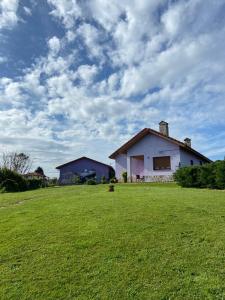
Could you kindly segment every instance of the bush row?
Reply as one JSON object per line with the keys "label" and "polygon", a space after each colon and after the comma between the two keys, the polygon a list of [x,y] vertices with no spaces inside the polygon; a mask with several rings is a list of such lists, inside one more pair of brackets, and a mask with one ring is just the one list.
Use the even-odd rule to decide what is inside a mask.
{"label": "bush row", "polygon": [[183,187],[209,188],[214,189],[225,189],[225,161],[217,161],[212,163],[211,163],[200,166],[190,166],[181,168],[177,170],[174,176],[175,181],[177,181],[177,183]]}
{"label": "bush row", "polygon": [[116,183],[119,181],[114,177],[109,180],[105,178],[107,177],[103,176],[101,177],[100,182],[99,181],[98,182],[96,177],[84,179],[77,175],[76,175],[72,178],[71,183],[71,184],[78,185],[85,184],[90,185],[94,185],[98,184],[98,183],[104,184],[111,183]]}
{"label": "bush row", "polygon": [[5,168],[1,168],[3,169],[0,169],[0,190],[3,192],[19,192],[29,190],[37,189],[45,186],[45,183],[40,179],[26,179],[21,175],[15,172]]}

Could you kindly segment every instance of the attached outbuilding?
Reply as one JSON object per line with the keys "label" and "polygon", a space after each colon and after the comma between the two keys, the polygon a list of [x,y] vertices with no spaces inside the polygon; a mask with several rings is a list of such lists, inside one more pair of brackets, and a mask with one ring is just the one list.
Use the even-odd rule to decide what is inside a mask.
{"label": "attached outbuilding", "polygon": [[84,156],[56,167],[60,172],[59,179],[59,183],[62,184],[72,184],[74,181],[74,177],[78,176],[82,179],[95,178],[97,182],[100,182],[103,176],[108,180],[112,177],[114,176],[114,170],[111,166],[106,164]]}

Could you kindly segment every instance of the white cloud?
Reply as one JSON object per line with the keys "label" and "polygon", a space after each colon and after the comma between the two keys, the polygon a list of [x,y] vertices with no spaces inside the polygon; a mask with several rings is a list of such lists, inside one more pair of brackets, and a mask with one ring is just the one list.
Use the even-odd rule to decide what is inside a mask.
{"label": "white cloud", "polygon": [[55,36],[53,37],[50,39],[49,38],[48,44],[49,48],[55,56],[60,50],[61,46],[60,40]]}
{"label": "white cloud", "polygon": [[55,8],[51,11],[51,15],[52,15],[55,17],[59,18],[68,29],[72,27],[73,27],[74,24],[76,19],[80,16],[81,16],[81,10],[76,0],[47,0],[49,4],[50,4]]}
{"label": "white cloud", "polygon": [[25,6],[23,8],[25,13],[27,16],[31,16],[32,14],[32,13],[31,9]]}
{"label": "white cloud", "polygon": [[90,57],[93,58],[93,57],[101,59],[103,62],[104,58],[103,52],[103,48],[100,44],[104,38],[104,35],[102,31],[97,29],[96,27],[87,23],[83,23],[85,24],[80,25],[78,29],[77,28],[77,33],[83,40],[89,52]]}
{"label": "white cloud", "polygon": [[12,27],[16,24],[18,20],[17,11],[19,3],[19,0],[1,0],[0,5],[0,30],[4,28],[10,29]]}
{"label": "white cloud", "polygon": [[72,30],[68,30],[66,34],[67,40],[70,42],[74,41],[76,37],[75,31],[74,33]]}
{"label": "white cloud", "polygon": [[89,66],[91,65],[82,65],[78,67],[77,73],[78,77],[85,82],[90,83],[91,83],[98,71],[97,67],[95,65]]}
{"label": "white cloud", "polygon": [[187,6],[188,5],[184,5],[181,3],[179,3],[175,5],[168,10],[166,12],[162,17],[162,22],[164,25],[167,32],[172,35],[175,35],[180,29],[181,24],[184,18],[185,13]]}

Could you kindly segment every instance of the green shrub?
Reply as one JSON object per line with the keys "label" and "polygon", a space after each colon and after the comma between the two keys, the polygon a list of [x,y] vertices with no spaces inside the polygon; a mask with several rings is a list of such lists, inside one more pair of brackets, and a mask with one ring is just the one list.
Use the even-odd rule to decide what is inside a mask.
{"label": "green shrub", "polygon": [[0,188],[2,191],[3,192],[17,192],[19,191],[19,187],[18,183],[14,180],[10,179],[7,179],[5,180],[1,183]]}
{"label": "green shrub", "polygon": [[127,183],[127,172],[123,172],[122,175],[124,183]]}
{"label": "green shrub", "polygon": [[86,182],[87,185],[96,185],[97,183],[95,179],[88,179]]}
{"label": "green shrub", "polygon": [[198,166],[192,166],[190,167],[185,167],[178,169],[174,175],[174,178],[178,183],[180,185],[183,187],[200,187],[199,177],[200,171],[200,167]]}
{"label": "green shrub", "polygon": [[109,170],[109,179],[115,178],[115,170],[111,167]]}
{"label": "green shrub", "polygon": [[27,188],[28,190],[32,190],[40,188],[45,187],[45,185],[42,179],[27,179]]}
{"label": "green shrub", "polygon": [[110,192],[114,192],[114,186],[115,185],[111,184],[110,183],[108,191]]}
{"label": "green shrub", "polygon": [[101,177],[101,182],[102,184],[106,184],[107,182],[106,177],[104,176]]}
{"label": "green shrub", "polygon": [[206,164],[200,167],[199,179],[200,183],[200,187],[205,188],[216,188],[215,177],[215,171],[214,164]]}
{"label": "green shrub", "polygon": [[1,169],[0,170],[0,186],[2,190],[2,191],[9,192],[19,192],[29,190],[36,189],[47,186],[47,182],[46,182],[41,179],[25,179],[22,175],[8,169],[4,168],[3,168]]}
{"label": "green shrub", "polygon": [[217,189],[225,189],[225,161],[218,161],[214,163],[215,167],[215,185]]}
{"label": "green shrub", "polygon": [[82,180],[81,180],[80,176],[76,175],[74,175],[71,181],[71,183],[76,185],[81,184],[82,184]]}
{"label": "green shrub", "polygon": [[56,178],[50,178],[47,183],[48,188],[49,187],[52,187],[58,185],[58,179]]}
{"label": "green shrub", "polygon": [[221,189],[225,189],[225,161],[216,161],[216,162],[199,166],[193,166],[185,167],[178,169],[174,175],[174,178],[177,183],[183,187],[193,187],[204,188]]}
{"label": "green shrub", "polygon": [[1,168],[0,171],[0,186],[6,180],[11,180],[17,183],[18,187],[18,191],[23,191],[27,190],[27,182],[23,176],[17,173],[6,168]]}
{"label": "green shrub", "polygon": [[110,183],[118,183],[117,177],[116,179],[115,177],[110,179]]}

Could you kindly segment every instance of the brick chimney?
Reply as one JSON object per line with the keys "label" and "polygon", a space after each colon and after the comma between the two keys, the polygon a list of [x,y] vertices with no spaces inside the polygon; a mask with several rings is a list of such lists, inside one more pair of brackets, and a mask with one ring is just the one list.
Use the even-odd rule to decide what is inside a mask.
{"label": "brick chimney", "polygon": [[169,130],[168,123],[164,121],[161,121],[159,124],[159,132],[164,135],[167,136],[169,136]]}
{"label": "brick chimney", "polygon": [[189,138],[185,138],[184,141],[185,145],[189,147],[191,147],[191,139]]}

